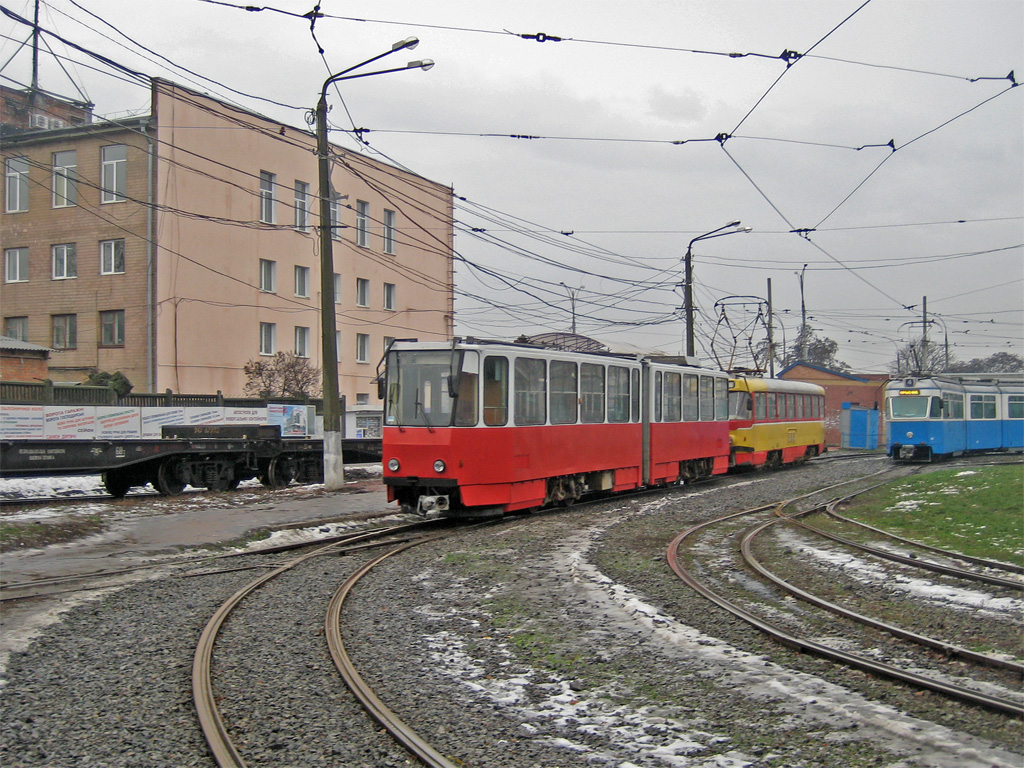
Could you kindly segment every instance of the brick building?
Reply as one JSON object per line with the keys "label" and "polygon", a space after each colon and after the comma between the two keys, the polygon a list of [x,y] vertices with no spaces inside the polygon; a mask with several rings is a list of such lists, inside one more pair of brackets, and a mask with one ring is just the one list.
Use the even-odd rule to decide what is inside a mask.
{"label": "brick building", "polygon": [[[4,278],[0,288],[4,334],[53,349],[49,376],[55,381],[83,381],[91,370],[120,371],[141,391],[243,394],[245,362],[289,351],[321,366],[317,169],[314,135],[157,78],[152,81],[150,114],[128,120],[96,122],[83,106],[76,125],[66,111],[45,129],[9,124],[4,127],[5,199],[0,224],[4,253]],[[332,218],[340,392],[351,406],[380,410],[373,381],[382,351],[392,337],[450,338],[453,319],[453,214],[451,189],[373,159],[332,146]],[[10,107],[21,92],[4,89],[4,114],[32,115],[32,109]]]}
{"label": "brick building", "polygon": [[844,402],[854,406],[858,406],[879,410],[879,435],[883,435],[883,426],[884,386],[890,377],[886,374],[851,374],[836,371],[804,362],[796,362],[778,373],[778,378],[808,382],[822,386],[825,390],[826,444],[831,447],[842,446],[841,417]]}
{"label": "brick building", "polygon": [[50,352],[48,348],[0,335],[0,380],[5,381],[30,382],[40,382],[48,379],[48,360]]}

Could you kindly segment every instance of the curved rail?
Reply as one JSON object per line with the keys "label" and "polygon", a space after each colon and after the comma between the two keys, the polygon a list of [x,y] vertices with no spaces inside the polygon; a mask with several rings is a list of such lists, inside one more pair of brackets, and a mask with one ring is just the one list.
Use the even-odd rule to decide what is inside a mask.
{"label": "curved rail", "polygon": [[[956,656],[984,665],[1012,671],[1024,676],[1024,664],[995,657],[968,649],[934,638],[916,633],[878,619],[867,616],[833,603],[797,587],[769,570],[752,552],[752,542],[761,533],[777,523],[785,520],[792,521],[791,517],[784,517],[779,520],[771,520],[753,528],[742,538],[740,546],[744,559],[756,572],[780,588],[806,602],[867,626],[884,631],[892,635],[942,652],[947,656]],[[817,532],[817,529],[807,526],[811,530]]]}
{"label": "curved rail", "polygon": [[[798,636],[767,621],[713,591],[694,576],[679,561],[679,548],[683,541],[698,532],[720,522],[764,510],[764,506],[727,515],[693,526],[680,534],[669,544],[666,555],[670,566],[681,580],[707,599],[753,626],[778,642],[796,650],[809,652],[869,672],[905,682],[1011,715],[1019,717],[1024,716],[1024,706],[1017,702],[989,695],[912,672],[843,651],[803,637]],[[774,505],[780,509],[796,500],[790,499]]]}
{"label": "curved rail", "polygon": [[329,604],[325,624],[326,637],[332,658],[346,684],[372,717],[412,754],[430,768],[457,768],[457,763],[453,762],[436,750],[384,704],[359,674],[347,653],[340,627],[341,610],[346,598],[358,581],[377,565],[392,556],[418,545],[441,538],[450,534],[436,534],[409,541],[367,562],[340,586]]}
{"label": "curved rail", "polygon": [[367,538],[377,537],[408,528],[423,527],[422,522],[349,535],[344,541],[327,544],[290,561],[244,586],[232,595],[212,616],[200,636],[194,656],[192,673],[193,695],[200,725],[217,765],[223,768],[243,768],[246,764],[231,739],[219,710],[213,690],[212,677],[212,653],[217,634],[229,614],[244,598],[264,584],[307,560],[338,548],[344,544]]}

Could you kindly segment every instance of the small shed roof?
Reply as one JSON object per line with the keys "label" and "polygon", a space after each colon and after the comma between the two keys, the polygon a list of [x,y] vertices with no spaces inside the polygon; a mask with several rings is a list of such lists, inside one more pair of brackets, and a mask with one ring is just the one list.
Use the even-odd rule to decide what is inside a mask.
{"label": "small shed roof", "polygon": [[49,348],[34,344],[11,337],[0,335],[0,350],[8,350],[26,352],[50,352],[53,351]]}

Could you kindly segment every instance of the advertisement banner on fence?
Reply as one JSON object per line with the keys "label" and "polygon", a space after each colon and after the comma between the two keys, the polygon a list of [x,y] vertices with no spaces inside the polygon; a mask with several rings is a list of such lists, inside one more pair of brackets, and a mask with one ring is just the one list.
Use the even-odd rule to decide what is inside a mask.
{"label": "advertisement banner on fence", "polygon": [[161,427],[166,426],[178,426],[186,424],[185,415],[185,409],[180,407],[141,407],[141,425],[142,437],[148,439],[161,439]]}
{"label": "advertisement banner on fence", "polygon": [[96,406],[96,439],[137,439],[141,437],[141,419],[140,408],[128,406]]}
{"label": "advertisement banner on fence", "polygon": [[281,426],[281,437],[305,437],[310,435],[310,427],[309,410],[316,411],[312,406],[285,404],[268,404],[268,424]]}
{"label": "advertisement banner on fence", "polygon": [[94,437],[96,429],[95,418],[96,406],[44,406],[44,439],[89,439]]}
{"label": "advertisement banner on fence", "polygon": [[268,423],[267,407],[224,407],[223,411],[225,424],[248,424],[263,425]]}
{"label": "advertisement banner on fence", "polygon": [[43,405],[0,405],[0,436],[4,439],[42,439],[44,434]]}
{"label": "advertisement banner on fence", "polygon": [[216,406],[189,406],[184,409],[187,421],[184,423],[190,425],[202,425],[219,424],[223,423],[224,416],[222,407]]}

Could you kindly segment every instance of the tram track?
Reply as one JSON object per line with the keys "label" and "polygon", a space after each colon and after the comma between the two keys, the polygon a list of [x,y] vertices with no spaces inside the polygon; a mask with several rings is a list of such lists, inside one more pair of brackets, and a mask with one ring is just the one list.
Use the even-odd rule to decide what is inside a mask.
{"label": "tram track", "polygon": [[[1024,706],[1017,697],[982,692],[973,687],[949,681],[938,675],[925,674],[878,660],[863,653],[853,653],[811,638],[807,628],[791,614],[769,620],[759,610],[743,605],[750,599],[732,596],[725,587],[709,585],[723,567],[721,563],[703,568],[712,575],[704,578],[695,574],[699,564],[687,565],[682,548],[685,542],[693,554],[698,536],[726,523],[733,525],[750,516],[768,513],[772,518],[753,525],[740,533],[738,551],[746,566],[787,594],[867,626],[936,650],[945,658],[955,657],[974,663],[995,667],[1019,678],[1024,668],[1020,663],[977,652],[839,607],[832,602],[798,588],[772,573],[753,554],[753,543],[762,532],[783,523],[795,523],[812,533],[817,530],[796,520],[814,512],[831,510],[843,499],[834,499],[793,514],[785,514],[783,510],[809,497],[829,491],[839,486],[829,486],[818,491],[771,504],[720,516],[689,528],[678,535],[668,546],[667,557],[670,566],[679,578],[704,597],[745,621],[778,642],[801,652],[808,652],[874,674],[897,680],[1015,717],[1024,716]],[[1003,579],[998,582],[1000,587],[1020,589],[1020,581]],[[902,558],[902,565],[920,566],[921,562],[914,558]],[[946,575],[957,575],[962,569],[948,568]],[[719,540],[732,540],[734,535],[718,536]],[[791,628],[792,623],[804,629]]]}
{"label": "tram track", "polygon": [[[423,521],[353,534],[298,556],[243,586],[218,608],[206,625],[197,644],[192,667],[193,697],[203,734],[218,765],[239,767],[247,764],[230,725],[222,715],[214,679],[214,646],[227,619],[245,599],[273,580],[317,558],[362,552],[369,548],[389,546],[388,551],[369,559],[342,582],[327,605],[324,634],[332,658],[345,683],[368,714],[385,728],[397,744],[429,766],[436,768],[455,768],[456,764],[443,755],[393,713],[364,681],[347,654],[340,624],[344,601],[362,577],[383,561],[413,547],[453,535],[462,529],[433,530],[445,526],[446,521]],[[323,686],[335,684],[329,679],[324,679]]]}

